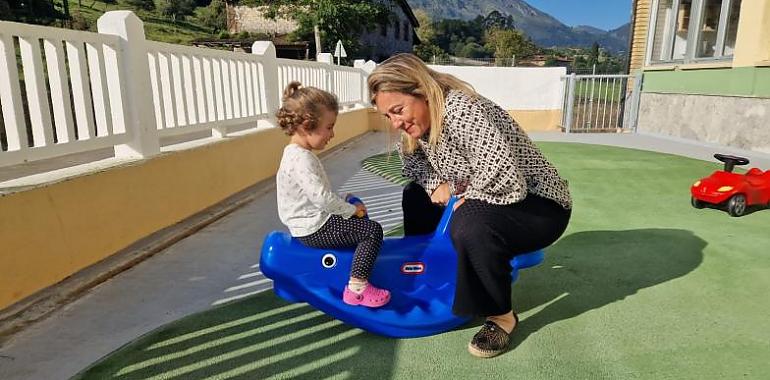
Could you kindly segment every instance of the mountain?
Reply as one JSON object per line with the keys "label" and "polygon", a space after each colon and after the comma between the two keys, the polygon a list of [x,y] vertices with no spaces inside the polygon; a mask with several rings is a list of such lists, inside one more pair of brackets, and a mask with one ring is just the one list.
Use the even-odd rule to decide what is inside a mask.
{"label": "mountain", "polygon": [[522,31],[541,47],[589,47],[595,42],[612,52],[626,51],[628,49],[629,23],[610,31],[605,31],[591,26],[580,26],[570,27],[562,23],[550,15],[531,6],[523,0],[406,0],[413,9],[422,9],[431,16],[433,20],[450,19],[457,19],[470,20],[479,15],[485,15],[495,10],[513,16],[515,28]]}

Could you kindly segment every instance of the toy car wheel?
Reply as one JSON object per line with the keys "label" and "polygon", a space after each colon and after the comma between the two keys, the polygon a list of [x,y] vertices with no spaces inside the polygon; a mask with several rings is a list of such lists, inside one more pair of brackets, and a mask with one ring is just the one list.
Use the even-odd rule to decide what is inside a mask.
{"label": "toy car wheel", "polygon": [[705,207],[705,206],[704,202],[694,197],[691,197],[691,203],[693,207],[697,209],[701,209]]}
{"label": "toy car wheel", "polygon": [[729,199],[727,206],[727,210],[730,215],[734,217],[740,217],[745,213],[746,209],[746,197],[742,194],[737,194]]}

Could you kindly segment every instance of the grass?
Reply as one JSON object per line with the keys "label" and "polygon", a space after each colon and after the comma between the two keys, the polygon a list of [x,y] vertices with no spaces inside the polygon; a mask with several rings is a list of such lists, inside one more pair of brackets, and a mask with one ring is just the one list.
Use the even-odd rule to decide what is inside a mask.
{"label": "grass", "polygon": [[86,19],[89,25],[89,30],[96,32],[98,18],[107,11],[118,10],[132,10],[144,23],[146,38],[150,40],[169,43],[189,45],[192,40],[203,38],[210,38],[214,37],[213,31],[206,27],[200,26],[192,16],[188,20],[175,22],[168,18],[160,17],[157,13],[139,10],[127,5],[119,3],[115,4],[106,4],[100,1],[83,0],[79,7],[77,2],[70,2],[70,13],[73,15],[78,12]]}
{"label": "grass", "polygon": [[575,94],[577,98],[587,101],[592,100],[605,102],[620,102],[625,86],[625,80],[615,79],[617,80],[598,79],[594,80],[581,80],[576,83],[575,88]]}
{"label": "grass", "polygon": [[770,304],[766,301],[770,286],[770,259],[767,255],[770,210],[761,210],[737,219],[717,209],[694,210],[689,204],[689,187],[695,179],[709,175],[719,164],[645,151],[569,143],[541,143],[541,148],[569,181],[574,200],[573,218],[564,237],[546,250],[546,262],[523,272],[513,289],[513,304],[522,321],[512,337],[512,350],[496,359],[477,360],[466,353],[466,343],[478,327],[474,324],[432,337],[402,340],[381,338],[349,327],[302,304],[288,304],[268,292],[184,318],[152,332],[99,361],[76,377],[80,379],[378,378],[430,378],[551,379],[555,378],[680,379],[765,378],[770,371]]}

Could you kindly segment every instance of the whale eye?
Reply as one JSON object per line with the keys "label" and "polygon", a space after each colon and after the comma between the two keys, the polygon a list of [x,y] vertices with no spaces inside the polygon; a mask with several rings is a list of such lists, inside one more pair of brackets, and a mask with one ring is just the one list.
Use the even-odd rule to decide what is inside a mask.
{"label": "whale eye", "polygon": [[324,268],[332,268],[337,265],[337,260],[335,256],[332,253],[328,253],[323,256],[321,261]]}

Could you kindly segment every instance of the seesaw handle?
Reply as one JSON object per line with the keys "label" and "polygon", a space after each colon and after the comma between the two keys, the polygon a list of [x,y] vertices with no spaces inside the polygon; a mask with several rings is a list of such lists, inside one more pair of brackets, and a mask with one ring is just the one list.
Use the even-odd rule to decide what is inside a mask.
{"label": "seesaw handle", "polygon": [[442,217],[437,226],[434,236],[442,236],[450,234],[448,230],[451,218],[454,211],[454,205],[457,201],[458,197],[452,196],[449,200],[442,215]]}
{"label": "seesaw handle", "polygon": [[[363,201],[359,198],[355,196],[351,195],[349,195],[346,197],[346,201],[349,203],[354,205],[359,204],[365,205]],[[362,218],[368,218],[368,213],[363,214],[365,215],[359,216]]]}

